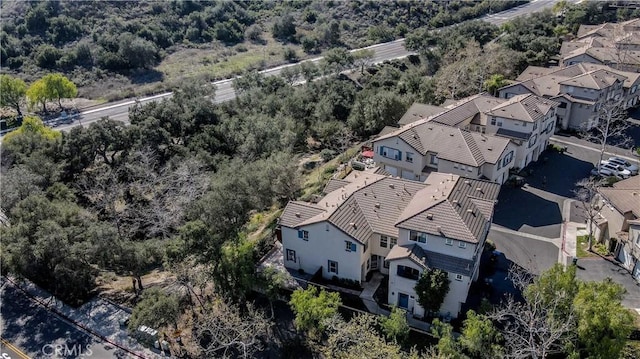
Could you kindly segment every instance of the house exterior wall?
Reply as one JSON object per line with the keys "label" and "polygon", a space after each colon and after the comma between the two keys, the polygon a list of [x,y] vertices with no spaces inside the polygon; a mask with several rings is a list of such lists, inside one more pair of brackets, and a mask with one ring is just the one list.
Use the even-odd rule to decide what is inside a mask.
{"label": "house exterior wall", "polygon": [[586,54],[581,54],[572,57],[564,58],[562,61],[563,67],[565,67],[580,63],[584,63],[603,64],[598,60]]}
{"label": "house exterior wall", "polygon": [[526,87],[520,84],[515,84],[510,86],[509,86],[499,89],[499,97],[504,99],[508,99],[517,95],[532,93]]}
{"label": "house exterior wall", "polygon": [[[365,257],[363,252],[364,246],[330,223],[325,221],[305,226],[299,229],[308,231],[309,235],[308,241],[298,238],[298,230],[286,227],[282,227],[283,256],[285,267],[296,270],[302,269],[307,273],[314,273],[322,266],[323,277],[330,279],[335,275],[339,277],[358,281],[362,280],[361,266]],[[338,261],[338,273],[328,273],[328,260]],[[347,252],[345,241],[356,243],[356,252]],[[295,262],[290,260],[288,256],[288,250],[295,250]]]}
{"label": "house exterior wall", "polygon": [[595,114],[592,105],[577,103],[572,103],[571,110],[567,120],[567,128],[574,129],[578,130],[583,128],[584,126],[595,118]]}
{"label": "house exterior wall", "polygon": [[[477,244],[466,242],[453,239],[452,245],[447,245],[444,237],[437,236],[428,234],[426,243],[413,242],[409,238],[409,230],[401,228],[400,227],[399,232],[398,244],[401,245],[417,244],[424,249],[430,251],[466,259],[473,259],[474,255],[476,254]],[[465,243],[465,248],[460,248],[460,242]]]}
{"label": "house exterior wall", "polygon": [[[385,170],[391,167],[396,170],[388,171],[396,176],[412,180],[420,180],[421,173],[426,161],[425,157],[397,136],[379,140],[373,141],[374,151],[374,162],[384,165]],[[383,156],[380,151],[381,147],[395,149],[401,151],[400,159],[391,158]],[[413,161],[408,163],[407,159],[407,152],[412,154]]]}
{"label": "house exterior wall", "polygon": [[[411,260],[407,259],[399,259],[391,262],[388,295],[388,304],[393,305],[400,306],[399,298],[401,293],[409,296],[408,305],[406,309],[416,316],[421,317],[425,315],[425,310],[418,302],[418,298],[414,289],[416,281],[396,275],[397,271],[398,265],[408,266],[418,270],[422,275],[423,269]],[[450,284],[450,288],[439,311],[440,314],[449,314],[452,318],[456,318],[460,311],[462,303],[466,302],[469,288],[471,281],[471,277],[462,276],[462,278],[456,278],[456,274],[448,273]]]}
{"label": "house exterior wall", "polygon": [[438,162],[437,171],[443,173],[449,173],[458,175],[470,178],[475,179],[479,178],[483,171],[479,171],[479,167],[472,166],[459,164],[459,163],[446,160],[439,159]]}
{"label": "house exterior wall", "polygon": [[629,229],[629,250],[631,254],[633,262],[632,275],[636,280],[640,281],[640,224],[632,224]]}
{"label": "house exterior wall", "polygon": [[[386,247],[381,247],[380,242],[381,244],[381,235],[376,233],[372,239],[369,244],[370,252],[371,250],[371,255],[376,255],[380,257],[380,262],[378,268],[379,271],[384,274],[388,274],[389,272],[388,268],[384,268],[384,262],[388,254],[393,247],[391,243],[391,238],[388,237]],[[397,234],[395,238],[397,244]]]}

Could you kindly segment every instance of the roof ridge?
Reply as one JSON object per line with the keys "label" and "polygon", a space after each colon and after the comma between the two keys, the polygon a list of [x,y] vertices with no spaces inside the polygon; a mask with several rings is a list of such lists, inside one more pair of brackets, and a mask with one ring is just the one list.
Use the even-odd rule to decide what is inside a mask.
{"label": "roof ridge", "polygon": [[[467,222],[462,217],[460,213],[456,208],[458,206],[454,206],[454,204],[450,201],[448,197],[447,197],[444,202],[451,208],[457,217],[464,225],[464,229],[470,237],[476,240],[476,237],[470,229]],[[459,206],[461,211],[463,206]]]}
{"label": "roof ridge", "polygon": [[357,197],[354,197],[354,201],[358,209],[362,214],[366,223],[369,228],[370,231],[375,233],[375,231],[373,229],[373,227],[369,221],[369,219],[362,207]]}
{"label": "roof ridge", "polygon": [[486,162],[480,148],[476,142],[474,137],[470,132],[459,128],[458,129],[462,136],[464,141],[467,145],[466,148],[475,162],[476,166],[479,166]]}

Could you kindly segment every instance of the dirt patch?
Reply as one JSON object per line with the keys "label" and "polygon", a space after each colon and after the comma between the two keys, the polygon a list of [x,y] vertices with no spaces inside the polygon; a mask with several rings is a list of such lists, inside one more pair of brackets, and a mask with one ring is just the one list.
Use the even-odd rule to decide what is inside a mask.
{"label": "dirt patch", "polygon": [[[133,307],[137,297],[133,289],[131,276],[119,276],[112,272],[104,272],[97,278],[98,288],[97,288],[101,295],[121,305],[129,307]],[[172,273],[162,270],[156,269],[142,276],[142,282],[145,289],[152,287],[159,287],[163,289],[171,288],[175,286],[176,278]]]}

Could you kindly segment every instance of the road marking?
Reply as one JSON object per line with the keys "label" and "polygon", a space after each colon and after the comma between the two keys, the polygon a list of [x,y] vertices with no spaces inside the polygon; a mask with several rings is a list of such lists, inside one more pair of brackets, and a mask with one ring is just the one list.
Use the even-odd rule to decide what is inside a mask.
{"label": "road marking", "polygon": [[20,358],[25,359],[29,359],[31,358],[19,349],[4,339],[0,337],[0,341],[2,342],[2,344],[6,346],[17,354]]}

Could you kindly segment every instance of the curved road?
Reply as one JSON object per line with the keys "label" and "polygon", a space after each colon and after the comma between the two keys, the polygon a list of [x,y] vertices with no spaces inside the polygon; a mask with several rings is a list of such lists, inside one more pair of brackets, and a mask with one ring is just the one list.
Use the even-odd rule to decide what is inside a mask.
{"label": "curved road", "polygon": [[[128,122],[128,115],[129,107],[135,103],[136,99],[128,99],[115,103],[109,104],[85,111],[80,114],[80,120],[68,125],[59,127],[60,130],[68,130],[76,126],[83,126],[96,121],[104,117],[109,117],[112,119]],[[515,8],[483,17],[482,19],[488,22],[496,25],[500,25],[516,17],[539,11],[543,9],[552,7],[557,0],[535,0]],[[365,48],[374,51],[373,63],[380,63],[389,60],[401,58],[408,56],[412,53],[404,48],[404,39],[399,39],[391,42],[373,45]],[[218,103],[228,101],[234,99],[236,95],[233,86],[233,78],[212,83],[217,87],[214,102]],[[289,64],[261,71],[266,76],[279,75],[283,68],[297,65],[295,64]],[[142,103],[159,100],[170,97],[172,93],[168,92],[137,100]],[[322,57],[304,60],[314,62],[320,61]],[[578,0],[571,0],[571,2],[578,2]],[[358,51],[360,48],[352,51]]]}

